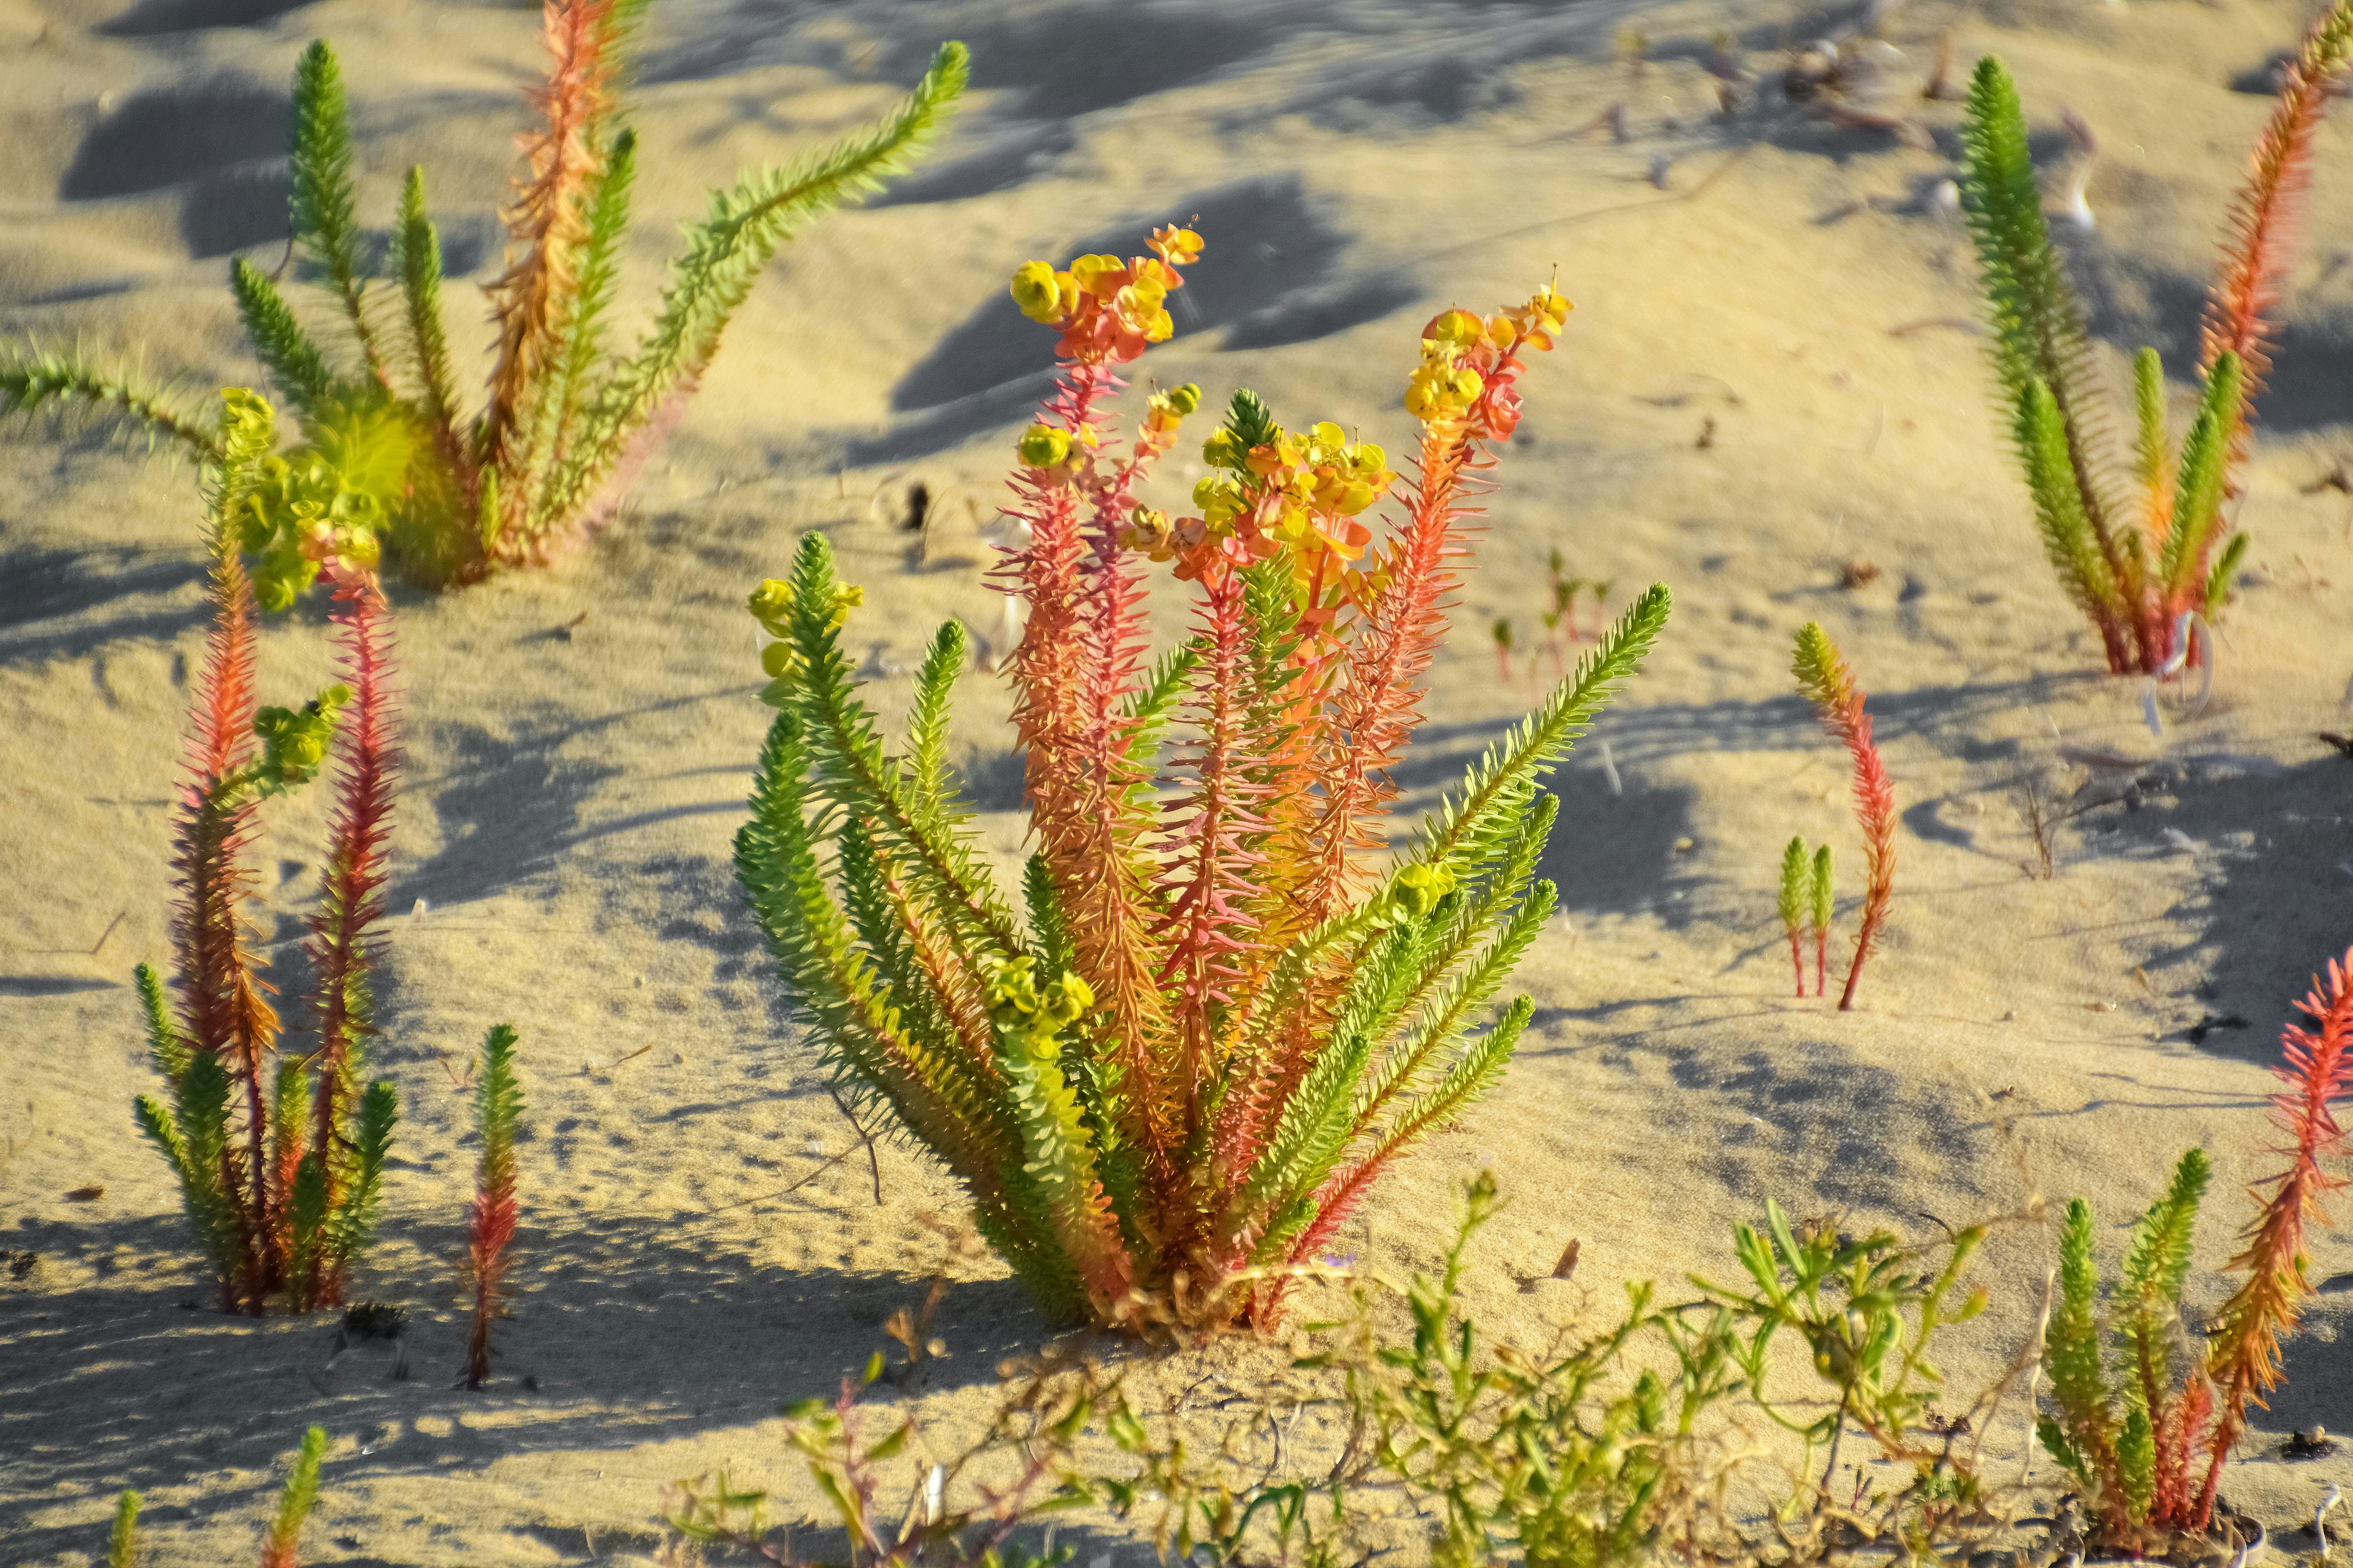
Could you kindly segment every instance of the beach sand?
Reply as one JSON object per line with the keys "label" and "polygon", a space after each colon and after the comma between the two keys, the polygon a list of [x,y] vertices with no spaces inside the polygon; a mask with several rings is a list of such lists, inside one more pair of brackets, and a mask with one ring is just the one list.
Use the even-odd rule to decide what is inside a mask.
{"label": "beach sand", "polygon": [[[2315,733],[2347,726],[2353,126],[2323,135],[2280,362],[2239,518],[2255,535],[2209,700],[2097,674],[2098,643],[2044,566],[1989,395],[1958,220],[1938,202],[1958,107],[1917,96],[1948,27],[1957,79],[1982,51],[2010,61],[2055,170],[2063,105],[2096,128],[2095,230],[2065,230],[2113,380],[2132,347],[2166,353],[2179,421],[2222,207],[2266,110],[2264,70],[2303,21],[2295,6],[2224,0],[1902,5],[1878,105],[1927,131],[1919,146],[1788,108],[1727,120],[1702,64],[1719,36],[1754,77],[1844,21],[1775,2],[1552,6],[1258,0],[1243,5],[661,0],[649,23],[639,218],[627,260],[635,307],[708,186],[862,121],[913,80],[934,43],[973,46],[976,89],[947,142],[891,195],[825,221],[784,254],[732,328],[701,395],[609,528],[550,568],[439,596],[394,586],[407,707],[377,1062],[401,1088],[381,1237],[355,1287],[406,1305],[411,1377],[379,1343],[336,1352],[332,1318],[230,1320],[212,1311],[175,1192],[130,1118],[150,1086],[131,967],[164,955],[169,805],[204,631],[199,507],[186,466],[19,431],[0,449],[0,1244],[36,1257],[0,1283],[0,1563],[101,1560],[113,1491],[146,1497],[155,1567],[246,1561],[301,1428],[334,1436],[305,1560],[424,1565],[631,1560],[657,1546],[666,1482],[723,1468],[797,1498],[807,1489],[776,1414],[884,1343],[881,1325],[943,1271],[951,1279],[930,1409],[952,1427],[982,1411],[1001,1360],[1052,1333],[970,1235],[954,1184],[905,1145],[871,1163],[796,1032],[728,867],[767,716],[746,590],[825,529],[867,595],[848,633],[887,725],[933,626],[961,616],[988,649],[1006,643],[986,583],[1012,435],[1044,386],[1050,339],[1004,293],[1029,258],[1135,248],[1145,227],[1198,215],[1208,249],[1150,377],[1257,390],[1294,426],[1326,417],[1404,450],[1398,396],[1421,322],[1523,298],[1555,268],[1577,307],[1500,471],[1419,742],[1399,773],[1406,827],[1552,678],[1498,679],[1487,626],[1539,638],[1549,552],[1620,605],[1662,580],[1675,616],[1643,673],[1555,781],[1560,910],[1518,976],[1537,1020],[1502,1089],[1379,1190],[1336,1250],[1401,1277],[1440,1251],[1464,1181],[1491,1164],[1513,1198],[1467,1286],[1483,1322],[1535,1331],[1540,1295],[1523,1291],[1573,1237],[1599,1311],[1624,1279],[1733,1270],[1729,1228],[1771,1197],[1794,1215],[1911,1234],[2082,1194],[2111,1260],[2183,1148],[2211,1154],[2218,1173],[2188,1292],[2210,1310],[2228,1291],[2243,1185],[2274,1170],[2264,1122],[2279,1030],[2308,974],[2353,940],[2353,766]],[[500,263],[495,211],[536,69],[536,14],[402,0],[0,0],[0,326],[179,374],[192,391],[258,382],[222,282],[227,256],[284,254],[284,82],[313,37],[331,39],[353,89],[366,220],[386,220],[412,162],[442,225],[469,381],[485,370],[472,288]],[[1798,626],[1821,620],[1869,689],[1901,813],[1894,919],[1853,1010],[1793,999],[1772,886],[1793,833],[1835,846],[1842,932],[1862,880],[1843,754],[1819,731],[1788,675]],[[465,1065],[486,1026],[522,1031],[523,1222],[497,1380],[460,1392],[464,1321],[456,1292],[473,1151]],[[2312,1275],[2326,1283],[2226,1491],[2284,1531],[2346,1460],[2277,1457],[2291,1428],[2352,1426],[2353,1251],[2320,1231]],[[2000,1229],[1978,1274],[1994,1289],[1948,1359],[1957,1387],[1996,1374],[2032,1332],[2056,1242],[2047,1226]],[[1003,868],[1018,865],[1024,823],[1003,681],[968,676],[955,745]],[[262,938],[290,977],[316,899],[325,792],[272,804]],[[274,621],[261,642],[265,701],[327,679],[323,605]],[[2024,790],[2070,813],[2041,877]],[[896,526],[909,485],[935,498],[927,559]],[[1198,474],[1188,442],[1155,482],[1173,506]],[[1156,595],[1164,637],[1182,626],[1174,592]]]}

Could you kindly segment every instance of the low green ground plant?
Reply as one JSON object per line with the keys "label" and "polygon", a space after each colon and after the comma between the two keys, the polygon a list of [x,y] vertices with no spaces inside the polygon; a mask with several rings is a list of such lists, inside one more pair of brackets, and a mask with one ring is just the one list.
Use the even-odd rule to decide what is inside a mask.
{"label": "low green ground plant", "polygon": [[[1979,1315],[1987,1295],[1964,1280],[1985,1226],[1911,1244],[1884,1230],[1854,1238],[1828,1225],[1794,1226],[1778,1205],[1734,1234],[1737,1284],[1695,1282],[1671,1299],[1642,1283],[1532,1344],[1491,1337],[1462,1299],[1473,1241],[1504,1212],[1492,1173],[1468,1186],[1461,1221],[1440,1273],[1407,1281],[1326,1272],[1335,1315],[1300,1326],[1284,1368],[1225,1393],[1229,1420],[1187,1425],[1140,1394],[1129,1374],[1082,1356],[1050,1357],[1016,1368],[987,1430],[976,1440],[935,1447],[919,1407],[875,1408],[869,1401],[889,1370],[879,1354],[834,1397],[787,1405],[791,1440],[858,1563],[968,1565],[1066,1561],[1071,1549],[1033,1546],[1043,1525],[1108,1516],[1140,1534],[1165,1561],[1335,1568],[1403,1549],[1449,1568],[1507,1562],[1598,1568],[1657,1562],[1807,1562],[1861,1547],[1919,1560],[1990,1539],[2000,1525],[1968,1421],[1938,1415],[1947,1389],[1931,1356],[1954,1328]],[[817,1563],[772,1521],[767,1494],[723,1476],[678,1484],[667,1501],[673,1563],[718,1545],[783,1563]],[[1891,1462],[1887,1484],[1862,1489],[1833,1483],[1844,1440]],[[1759,1459],[1758,1427],[1791,1433],[1806,1457],[1788,1471]],[[1310,1412],[1330,1436],[1319,1450],[1284,1440]],[[1969,1407],[1980,1431],[1999,1387]]]}

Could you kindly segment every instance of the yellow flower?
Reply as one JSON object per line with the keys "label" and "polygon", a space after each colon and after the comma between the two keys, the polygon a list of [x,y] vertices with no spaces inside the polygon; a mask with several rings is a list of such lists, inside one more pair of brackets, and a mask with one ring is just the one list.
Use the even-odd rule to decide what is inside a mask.
{"label": "yellow flower", "polygon": [[829,629],[837,630],[845,625],[852,609],[863,605],[863,590],[861,585],[850,584],[840,584],[836,587],[833,612],[829,621]]}
{"label": "yellow flower", "polygon": [[802,664],[795,646],[783,640],[768,644],[763,648],[761,661],[764,672],[773,679],[782,679],[797,673]]}
{"label": "yellow flower", "polygon": [[1188,228],[1168,226],[1152,231],[1147,243],[1170,266],[1186,266],[1198,259],[1204,247],[1202,237]]}
{"label": "yellow flower", "polygon": [[1424,342],[1425,353],[1452,354],[1476,344],[1485,335],[1486,324],[1478,315],[1458,308],[1441,313],[1432,321],[1425,331]]}
{"label": "yellow flower", "polygon": [[1165,341],[1173,331],[1173,323],[1168,312],[1163,307],[1166,290],[1158,282],[1146,279],[1140,279],[1120,289],[1112,299],[1111,310],[1124,326],[1154,342]]}
{"label": "yellow flower", "polygon": [[1122,530],[1119,542],[1123,548],[1141,550],[1154,562],[1165,562],[1174,557],[1173,526],[1166,513],[1138,505],[1126,527]]}
{"label": "yellow flower", "polygon": [[1033,425],[1025,431],[1018,443],[1018,451],[1022,464],[1032,468],[1049,469],[1060,467],[1069,458],[1071,442],[1068,431],[1040,423]]}
{"label": "yellow flower", "polygon": [[1062,314],[1062,292],[1055,268],[1046,262],[1034,260],[1024,265],[1013,274],[1010,288],[1015,301],[1025,316],[1039,323],[1051,324]]}
{"label": "yellow flower", "polygon": [[749,596],[748,606],[750,612],[771,636],[781,637],[789,636],[789,618],[795,600],[794,591],[789,582],[770,578],[763,581]]}
{"label": "yellow flower", "polygon": [[1439,357],[1425,360],[1411,376],[1404,402],[1407,411],[1421,421],[1437,421],[1459,416],[1474,404],[1484,385],[1479,374],[1469,367],[1454,365]]}
{"label": "yellow flower", "polygon": [[1238,481],[1224,475],[1211,475],[1197,483],[1193,496],[1196,506],[1201,509],[1204,521],[1218,531],[1248,510],[1248,502]]}
{"label": "yellow flower", "polygon": [[1213,467],[1237,469],[1243,467],[1246,455],[1229,429],[1221,426],[1211,435],[1205,443],[1202,451],[1203,460]]}
{"label": "yellow flower", "polygon": [[1080,289],[1090,295],[1102,296],[1116,289],[1118,279],[1124,279],[1126,270],[1125,264],[1116,256],[1092,254],[1079,258],[1071,263],[1070,271]]}

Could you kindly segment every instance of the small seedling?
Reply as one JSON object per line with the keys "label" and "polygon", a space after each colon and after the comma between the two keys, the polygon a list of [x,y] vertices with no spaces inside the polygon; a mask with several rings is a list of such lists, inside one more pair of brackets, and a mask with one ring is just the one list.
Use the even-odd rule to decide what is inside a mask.
{"label": "small seedling", "polygon": [[482,1047],[475,1102],[477,1131],[481,1145],[475,1197],[470,1208],[468,1269],[473,1298],[466,1387],[480,1390],[490,1378],[491,1320],[502,1314],[506,1253],[519,1220],[513,1134],[522,1101],[513,1067],[517,1035],[511,1026],[500,1025],[489,1030]]}
{"label": "small seedling", "polygon": [[[1872,720],[1851,669],[1818,624],[1809,622],[1798,635],[1793,669],[1800,691],[1812,702],[1825,729],[1847,747],[1854,767],[1853,794],[1864,844],[1868,882],[1852,958],[1838,1007],[1851,1011],[1860,975],[1883,923],[1891,900],[1894,862],[1894,811],[1893,792],[1872,736]],[[1818,948],[1818,992],[1831,903],[1830,851],[1826,846],[1818,855],[1812,889]]]}
{"label": "small seedling", "polygon": [[107,1559],[108,1568],[134,1568],[139,1555],[136,1538],[136,1521],[142,1502],[140,1494],[133,1489],[126,1489],[119,1494],[114,1520],[111,1534]]}
{"label": "small seedling", "polygon": [[1811,932],[1816,961],[1815,995],[1823,994],[1828,935],[1833,909],[1832,851],[1826,843],[1809,856],[1803,836],[1797,836],[1785,847],[1781,868],[1778,909],[1788,939],[1795,973],[1796,996],[1806,996],[1802,941],[1808,929]]}

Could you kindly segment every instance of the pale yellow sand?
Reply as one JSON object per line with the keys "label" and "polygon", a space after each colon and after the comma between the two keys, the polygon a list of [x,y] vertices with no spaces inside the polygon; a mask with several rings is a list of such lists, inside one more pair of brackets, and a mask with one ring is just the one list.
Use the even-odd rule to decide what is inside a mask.
{"label": "pale yellow sand", "polygon": [[[1919,102],[1936,32],[1949,24],[1958,72],[1989,47],[2009,58],[2053,147],[2061,106],[2097,128],[2081,271],[2112,342],[2164,346],[2186,375],[2220,208],[2267,100],[2231,86],[2293,41],[2296,8],[2073,3],[1896,12],[1884,34],[1905,51],[1886,104],[1935,128],[1937,152],[1757,111],[1715,125],[1697,61],[1720,30],[1755,70],[1826,20],[1772,3],[1549,9],[1268,0],[1214,7],[860,4],[833,8],[662,1],[642,95],[643,218],[629,258],[648,299],[670,227],[740,163],[778,158],[882,108],[941,35],[975,44],[979,84],[963,129],[902,200],[828,221],[772,269],[626,515],[555,569],[439,598],[398,589],[407,761],[383,985],[384,1062],[406,1108],[384,1226],[360,1288],[415,1315],[408,1382],[387,1381],[389,1352],[333,1358],[327,1321],[225,1321],[208,1308],[161,1163],[128,1114],[147,1085],[129,971],[162,957],[168,798],[202,615],[195,506],[185,469],[22,439],[0,449],[0,1226],[39,1257],[20,1280],[0,1279],[0,1562],[82,1563],[101,1552],[111,1492],[146,1492],[156,1564],[243,1562],[300,1428],[335,1436],[308,1548],[315,1563],[553,1563],[653,1546],[658,1489],[722,1465],[791,1488],[778,1400],[823,1390],[881,1342],[878,1325],[944,1268],[946,1418],[968,1419],[1005,1355],[1048,1333],[994,1261],[962,1250],[952,1184],[903,1147],[784,1190],[850,1145],[811,1055],[780,1016],[727,866],[765,710],[743,595],[804,528],[831,533],[869,595],[852,632],[887,719],[903,715],[907,672],[937,618],[1004,645],[980,571],[1011,429],[1039,389],[1044,339],[1002,297],[1009,269],[1199,214],[1210,256],[1149,373],[1254,388],[1290,423],[1328,416],[1402,447],[1401,376],[1426,315],[1520,298],[1556,264],[1579,309],[1529,379],[1456,642],[1403,775],[1416,810],[1534,697],[1498,687],[1485,628],[1536,634],[1544,561],[1555,546],[1621,603],[1644,582],[1673,587],[1677,610],[1647,674],[1561,773],[1560,916],[1523,968],[1539,1022],[1503,1091],[1381,1192],[1343,1247],[1393,1271],[1428,1265],[1461,1182],[1490,1161],[1519,1205],[1485,1242],[1472,1294],[1500,1323],[1533,1327],[1514,1275],[1541,1273],[1572,1236],[1599,1300],[1623,1278],[1732,1268],[1725,1238],[1770,1194],[1796,1213],[1911,1230],[2087,1194],[2112,1247],[2185,1146],[2206,1147],[2219,1169],[2190,1292],[2201,1308],[2229,1287],[2220,1269],[2265,1169],[2264,1069],[2306,975],[2353,939],[2353,769],[2312,733],[2345,725],[2348,498],[2306,486],[2327,474],[2353,416],[2353,136],[2322,132],[2318,196],[2242,518],[2255,531],[2220,673],[2203,714],[2145,727],[2137,687],[2094,675],[2097,648],[2044,569],[1985,396],[1965,238],[1931,195],[1949,172],[1955,108]],[[537,68],[533,14],[416,3],[328,1],[242,26],[230,0],[0,3],[0,299],[5,325],[186,371],[190,386],[257,376],[221,285],[227,250],[276,265],[281,87],[300,47],[332,38],[348,75],[361,132],[361,190],[370,221],[387,217],[401,169],[426,164],[456,268],[493,271],[516,85]],[[1791,633],[1820,617],[1857,665],[1905,812],[1894,923],[1853,1015],[1793,1000],[1770,902],[1779,843],[1793,831],[1835,844],[1861,888],[1842,757],[1813,728],[1786,675]],[[528,1089],[520,1299],[484,1394],[453,1392],[463,1327],[454,1304],[470,1165],[458,1073],[484,1027],[519,1026]],[[2335,1294],[2290,1351],[2291,1382],[2230,1492],[2284,1525],[2316,1502],[2344,1462],[2269,1457],[2291,1426],[2353,1426]],[[1997,1308],[1962,1338],[1957,1376],[1987,1376],[2031,1329],[2052,1244],[2039,1230],[2008,1235],[1985,1260]],[[1021,843],[1005,694],[976,676],[959,709],[957,745],[997,848]],[[269,917],[290,963],[326,801],[314,792],[270,813]],[[323,681],[321,610],[306,605],[264,643],[266,691],[282,700]],[[2080,805],[2059,834],[2055,880],[2031,879],[2021,782]],[[913,571],[887,516],[906,485],[945,496],[932,559]],[[1657,62],[1638,81],[1612,61],[1613,36],[1639,26]],[[2353,1249],[2323,1234],[2317,1278],[2353,1280]],[[1621,100],[1630,141],[1572,133]],[[1849,592],[1841,567],[1868,561],[1878,579]]]}

